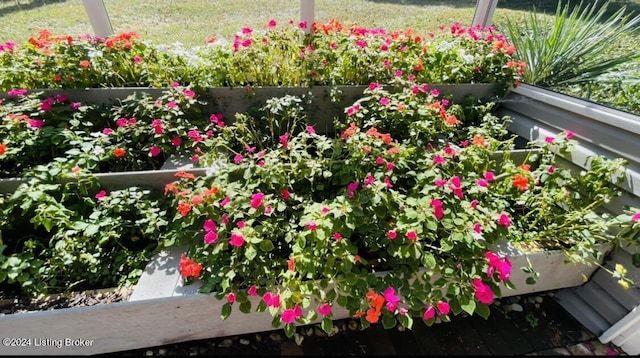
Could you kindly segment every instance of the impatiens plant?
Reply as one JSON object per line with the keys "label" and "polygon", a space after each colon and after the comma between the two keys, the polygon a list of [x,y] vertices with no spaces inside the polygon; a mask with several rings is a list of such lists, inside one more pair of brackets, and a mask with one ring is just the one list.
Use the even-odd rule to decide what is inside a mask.
{"label": "impatiens plant", "polygon": [[[186,84],[198,90],[222,86],[272,86],[367,85],[373,81],[384,83],[392,80],[398,71],[415,76],[419,83],[496,83],[504,90],[517,83],[525,66],[513,58],[515,48],[507,43],[504,36],[492,27],[467,27],[457,24],[431,34],[417,34],[410,30],[389,32],[381,28],[366,28],[356,25],[347,26],[334,19],[327,23],[299,24],[292,21],[287,24],[279,24],[272,20],[262,29],[242,28],[231,40],[212,36],[199,47],[185,50],[179,43],[170,46],[153,44],[143,40],[135,33],[121,33],[105,39],[88,35],[76,37],[55,35],[44,29],[24,44],[8,43],[0,44],[0,90],[8,91],[14,88],[28,89],[142,86],[165,87],[175,81]],[[305,33],[307,26],[312,31]]]}
{"label": "impatiens plant", "polygon": [[[496,254],[496,246],[505,240],[527,247],[565,251],[571,261],[596,265],[602,258],[597,242],[610,242],[606,224],[596,212],[603,203],[620,194],[610,182],[624,162],[593,157],[590,170],[579,176],[557,164],[556,152],[570,151],[573,142],[569,131],[531,146],[525,157],[516,157],[514,139],[504,135],[509,119],[492,116],[490,104],[469,113],[468,126],[452,126],[449,136],[416,136],[417,129],[395,137],[379,128],[393,128],[392,122],[404,115],[382,115],[379,110],[358,111],[362,116],[349,115],[350,107],[346,109],[344,129],[334,135],[318,135],[311,124],[301,123],[305,130],[281,134],[278,142],[258,136],[243,136],[243,143],[229,142],[223,131],[204,142],[210,147],[232,149],[207,152],[219,166],[214,175],[200,178],[184,173],[164,190],[173,200],[172,238],[188,247],[189,271],[183,270],[183,277],[201,280],[201,292],[213,292],[224,300],[223,319],[230,315],[235,304],[241,312],[270,311],[275,328],[283,325],[288,335],[293,335],[295,324],[309,323],[321,317],[324,330],[331,331],[332,307],[343,307],[365,327],[378,321],[388,328],[399,324],[411,328],[413,319],[422,318],[429,325],[463,312],[488,316],[490,303],[503,292],[514,287],[509,278],[513,268],[508,258]],[[439,110],[433,117],[416,115],[416,120],[443,120]],[[431,102],[411,105],[417,110],[427,110]],[[253,308],[249,297],[258,295],[263,299]],[[233,123],[224,128],[232,133],[240,123]]]}
{"label": "impatiens plant", "polygon": [[206,116],[203,112],[204,103],[198,100],[195,92],[189,88],[175,84],[155,98],[145,92],[133,94],[111,106],[70,101],[65,94],[45,95],[42,91],[30,93],[23,89],[10,91],[7,98],[0,102],[0,177],[15,177],[27,175],[36,165],[54,165],[71,176],[73,167],[92,173],[159,169],[171,155],[193,156],[197,154],[198,144],[211,134],[219,119],[215,116]]}

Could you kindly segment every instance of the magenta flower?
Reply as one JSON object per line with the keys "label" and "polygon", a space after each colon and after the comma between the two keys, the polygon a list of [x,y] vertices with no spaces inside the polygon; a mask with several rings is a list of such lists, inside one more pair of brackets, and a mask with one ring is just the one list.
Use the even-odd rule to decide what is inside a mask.
{"label": "magenta flower", "polygon": [[488,171],[483,174],[484,179],[488,182],[494,181],[495,179],[495,174],[492,172],[490,171]]}
{"label": "magenta flower", "polygon": [[43,120],[29,119],[29,123],[31,128],[40,128],[44,126],[44,122]]}
{"label": "magenta flower", "polygon": [[109,128],[104,128],[102,131],[103,134],[108,135],[111,133],[113,133],[113,129]]}
{"label": "magenta flower", "polygon": [[432,306],[428,306],[425,310],[425,311],[423,315],[423,319],[426,321],[434,318],[436,314],[436,311],[434,307]]}
{"label": "magenta flower", "polygon": [[175,137],[171,139],[171,144],[177,147],[181,145],[182,143],[182,139],[179,137]]}
{"label": "magenta flower", "polygon": [[149,153],[152,157],[156,157],[156,156],[160,155],[161,151],[161,149],[155,145],[150,148]]}
{"label": "magenta flower", "polygon": [[574,133],[572,131],[568,130],[567,131],[566,129],[565,134],[566,139],[572,139],[574,137]]}
{"label": "magenta flower", "polygon": [[388,163],[387,164],[387,171],[393,171],[395,167],[395,164],[391,162],[390,162]]}
{"label": "magenta flower", "polygon": [[482,228],[481,224],[476,222],[473,227],[473,229],[477,234],[481,234],[482,232]]}
{"label": "magenta flower", "polygon": [[437,304],[437,308],[439,313],[443,315],[446,315],[450,313],[450,306],[447,302],[441,301],[440,300]]}
{"label": "magenta flower", "polygon": [[310,229],[308,230],[315,231],[317,228],[317,224],[313,221],[309,222],[304,225],[306,226]]}
{"label": "magenta flower", "polygon": [[228,303],[232,304],[233,303],[236,301],[236,294],[232,292],[231,292],[227,295],[227,299]]}
{"label": "magenta flower", "polygon": [[215,231],[217,228],[217,226],[215,222],[211,219],[207,219],[203,225],[203,229],[208,232],[209,231]]}
{"label": "magenta flower", "polygon": [[254,194],[253,193],[250,204],[252,208],[256,209],[260,207],[265,196],[263,193],[259,192]]}
{"label": "magenta flower", "polygon": [[17,97],[25,95],[28,91],[25,89],[14,89],[7,92],[7,95],[11,97]]}
{"label": "magenta flower", "polygon": [[389,230],[387,233],[388,238],[391,240],[392,240],[396,239],[397,235],[397,232],[394,230]]}
{"label": "magenta flower", "polygon": [[383,165],[385,162],[384,158],[380,157],[377,157],[376,160],[376,164],[381,165]]}
{"label": "magenta flower", "polygon": [[205,234],[204,239],[205,243],[208,244],[212,244],[216,242],[218,237],[217,233],[214,231],[209,231]]}
{"label": "magenta flower", "polygon": [[229,241],[232,246],[237,247],[241,247],[244,245],[245,241],[244,237],[242,235],[236,234],[232,234]]}
{"label": "magenta flower", "polygon": [[437,165],[445,164],[446,163],[446,159],[443,157],[439,155],[436,155],[433,159],[433,163]]}
{"label": "magenta flower", "polygon": [[448,180],[440,179],[436,179],[434,183],[437,187],[444,187],[446,185],[447,181]]}
{"label": "magenta flower", "polygon": [[294,321],[302,316],[302,310],[300,306],[296,304],[293,309],[285,309],[282,314],[281,319],[283,322],[289,324],[294,322]]}
{"label": "magenta flower", "polygon": [[337,241],[340,241],[342,239],[342,235],[338,232],[336,232],[333,234],[333,238]]}
{"label": "magenta flower", "polygon": [[545,142],[548,144],[553,144],[555,139],[554,137],[550,136],[546,136],[545,138]]}
{"label": "magenta flower", "polygon": [[432,199],[430,203],[431,207],[433,207],[435,216],[437,220],[439,220],[444,216],[443,209],[443,204],[441,200],[436,199]]}
{"label": "magenta flower", "polygon": [[282,189],[281,192],[281,194],[284,200],[289,200],[290,198],[290,192],[288,190],[284,189]]}
{"label": "magenta flower", "polygon": [[288,133],[282,134],[284,135],[279,136],[279,139],[280,143],[284,149],[287,149],[288,147],[288,140],[289,136]]}
{"label": "magenta flower", "polygon": [[316,134],[316,132],[313,126],[308,125],[307,127],[306,125],[306,131],[310,134]]}
{"label": "magenta flower", "polygon": [[373,176],[369,174],[365,180],[364,185],[365,187],[369,187],[374,181],[375,180]]}
{"label": "magenta flower", "polygon": [[220,202],[220,206],[223,207],[224,207],[231,202],[231,198],[228,196],[227,196]]}
{"label": "magenta flower", "polygon": [[632,217],[631,220],[634,221],[640,221],[640,212],[637,212],[639,213],[635,213]]}
{"label": "magenta flower", "polygon": [[280,307],[280,296],[277,294],[273,294],[269,292],[268,292],[264,294],[262,298],[265,303],[266,303],[268,307],[272,307],[276,308]]}
{"label": "magenta flower", "polygon": [[104,190],[102,190],[96,194],[95,197],[97,200],[101,200],[105,198],[107,195],[106,191]]}
{"label": "magenta flower", "polygon": [[509,217],[505,212],[501,213],[499,219],[498,218],[498,223],[502,226],[507,227],[507,228],[511,226],[511,221]]}
{"label": "magenta flower", "polygon": [[411,230],[406,233],[407,240],[408,239],[412,241],[413,241],[417,239],[417,233],[415,231]]}
{"label": "magenta flower", "polygon": [[390,100],[388,98],[384,97],[379,100],[379,101],[381,105],[385,106],[389,106],[390,104]]}
{"label": "magenta flower", "polygon": [[478,202],[479,201],[475,199],[471,201],[470,204],[473,209],[477,209]]}
{"label": "magenta flower", "polygon": [[386,301],[386,307],[388,311],[393,312],[395,311],[400,301],[400,299],[398,295],[396,295],[396,291],[394,287],[388,287],[383,293],[383,295]]}
{"label": "magenta flower", "polygon": [[479,181],[478,179],[476,183],[477,185],[477,186],[485,188],[489,187],[488,186],[488,182],[484,179],[479,179]]}
{"label": "magenta flower", "polygon": [[492,303],[494,299],[494,295],[492,290],[490,286],[482,282],[481,278],[477,278],[472,281],[472,286],[474,287],[475,291],[474,295],[478,301],[482,303],[487,305]]}
{"label": "magenta flower", "polygon": [[257,287],[254,285],[252,285],[247,291],[248,295],[251,296],[257,296]]}
{"label": "magenta flower", "polygon": [[324,303],[318,307],[318,313],[323,316],[326,316],[330,314],[332,309],[331,305],[328,303]]}

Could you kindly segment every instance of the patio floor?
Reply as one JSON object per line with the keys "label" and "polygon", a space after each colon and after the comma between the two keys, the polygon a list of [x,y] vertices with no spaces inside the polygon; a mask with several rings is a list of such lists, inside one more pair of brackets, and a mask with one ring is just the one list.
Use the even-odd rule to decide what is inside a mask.
{"label": "patio floor", "polygon": [[558,304],[551,292],[504,298],[492,305],[490,317],[486,320],[478,316],[454,316],[450,323],[435,324],[428,328],[421,320],[416,320],[412,330],[385,329],[377,324],[361,331],[356,321],[348,319],[336,321],[335,326],[341,328],[338,333],[328,336],[314,325],[299,327],[295,337],[286,338],[282,329],[271,331],[181,343],[102,355],[103,357],[181,355],[197,356],[254,355],[449,355],[627,355],[613,344],[603,344]]}

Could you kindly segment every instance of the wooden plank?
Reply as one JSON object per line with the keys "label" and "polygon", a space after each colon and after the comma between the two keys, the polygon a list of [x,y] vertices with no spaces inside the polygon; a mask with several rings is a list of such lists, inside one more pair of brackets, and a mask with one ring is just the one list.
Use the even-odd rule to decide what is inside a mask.
{"label": "wooden plank", "polygon": [[94,36],[106,38],[113,35],[113,29],[103,0],[83,0],[83,4],[91,25],[94,31]]}
{"label": "wooden plank", "polygon": [[422,355],[420,348],[417,342],[416,338],[411,330],[407,329],[399,330],[398,327],[394,327],[394,328],[387,330],[391,341],[395,349],[396,355],[411,356]]}
{"label": "wooden plank", "polygon": [[367,336],[368,334],[369,348],[370,352],[377,355],[396,355],[396,352],[390,337],[387,330],[385,330],[382,326],[378,324],[374,324],[366,329]]}

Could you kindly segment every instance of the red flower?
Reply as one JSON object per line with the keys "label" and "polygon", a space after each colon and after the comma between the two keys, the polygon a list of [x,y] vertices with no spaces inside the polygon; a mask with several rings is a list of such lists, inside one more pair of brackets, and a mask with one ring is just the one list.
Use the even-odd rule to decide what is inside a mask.
{"label": "red flower", "polygon": [[181,276],[185,279],[192,277],[199,278],[202,269],[202,265],[198,263],[187,257],[183,253],[180,260],[180,270]]}
{"label": "red flower", "polygon": [[122,148],[115,148],[114,151],[114,156],[118,158],[124,157],[126,154],[126,150]]}

